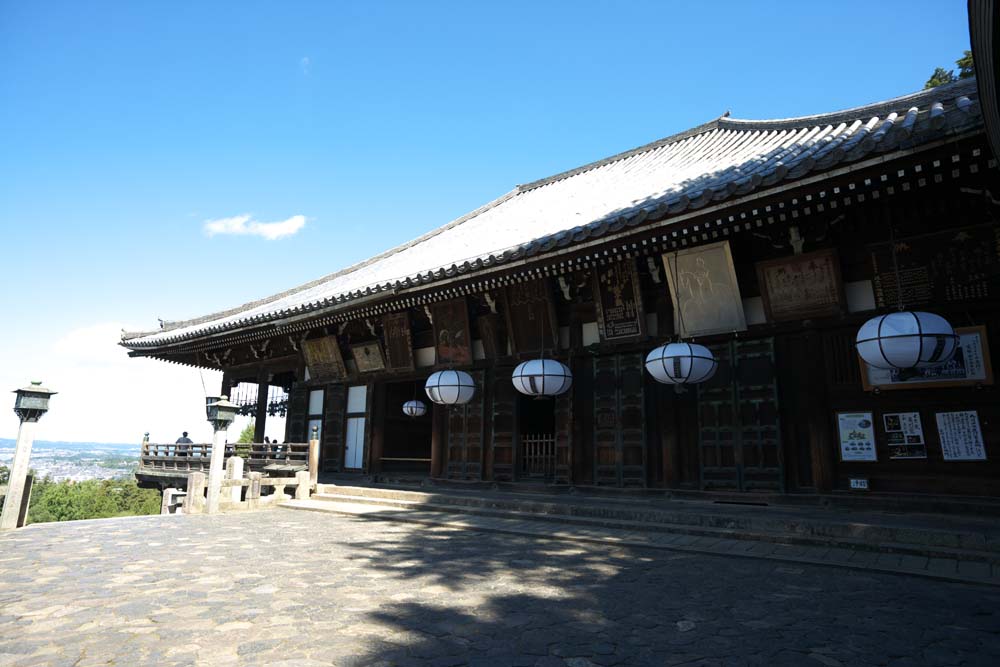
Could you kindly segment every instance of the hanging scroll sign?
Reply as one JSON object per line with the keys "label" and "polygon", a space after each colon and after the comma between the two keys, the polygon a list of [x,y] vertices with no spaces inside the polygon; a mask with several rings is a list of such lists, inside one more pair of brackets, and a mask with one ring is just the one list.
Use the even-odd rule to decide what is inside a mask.
{"label": "hanging scroll sign", "polygon": [[471,340],[467,303],[464,297],[461,297],[433,305],[433,323],[437,360],[437,364],[447,364],[466,365],[472,363]]}
{"label": "hanging scroll sign", "polygon": [[627,260],[602,267],[595,272],[593,280],[594,298],[597,306],[598,326],[602,340],[614,341],[638,338],[644,335],[644,316],[638,278],[633,260]]}
{"label": "hanging scroll sign", "polygon": [[412,370],[414,366],[411,333],[408,312],[385,314],[382,319],[385,344],[386,367],[391,370]]}

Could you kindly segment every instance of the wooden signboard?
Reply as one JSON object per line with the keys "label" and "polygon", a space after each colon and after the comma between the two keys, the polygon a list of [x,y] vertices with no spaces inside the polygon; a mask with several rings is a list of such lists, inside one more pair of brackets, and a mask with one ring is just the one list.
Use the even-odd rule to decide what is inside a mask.
{"label": "wooden signboard", "polygon": [[663,255],[675,316],[675,330],[683,337],[701,336],[747,330],[741,297],[737,281],[729,243],[722,241]]}
{"label": "wooden signboard", "polygon": [[386,367],[391,370],[412,370],[414,366],[410,325],[408,313],[404,311],[399,313],[385,314],[382,319],[385,343]]}
{"label": "wooden signboard", "polygon": [[839,315],[842,311],[843,299],[839,259],[835,249],[827,249],[814,252],[760,262],[755,265],[765,312],[769,321],[777,322]]}
{"label": "wooden signboard", "polygon": [[866,392],[877,388],[881,390],[904,389],[915,389],[937,387],[991,385],[994,381],[985,325],[972,327],[961,327],[954,329],[960,338],[959,346],[954,355],[948,362],[933,366],[902,371],[872,368],[859,358],[863,388]]}
{"label": "wooden signboard", "polygon": [[991,223],[896,240],[895,245],[899,276],[897,280],[890,243],[870,246],[875,296],[879,308],[896,306],[902,290],[902,301],[909,306],[923,304],[994,298],[1000,297],[1000,228]]}
{"label": "wooden signboard", "polygon": [[639,282],[634,260],[625,260],[599,268],[593,275],[593,288],[600,335],[602,340],[613,341],[637,339],[645,336],[645,319],[639,287]]}
{"label": "wooden signboard", "polygon": [[485,357],[491,359],[507,356],[507,342],[500,316],[494,313],[487,314],[477,317],[477,325],[482,343]]}
{"label": "wooden signboard", "polygon": [[302,349],[305,362],[311,378],[315,380],[326,381],[342,380],[348,376],[338,341],[334,335],[303,341]]}
{"label": "wooden signboard", "polygon": [[548,284],[544,278],[510,285],[505,288],[505,297],[506,315],[511,345],[515,354],[538,352],[544,348],[549,349],[556,347],[557,333],[553,325],[555,321],[554,310],[548,291]]}
{"label": "wooden signboard", "polygon": [[380,345],[377,341],[373,341],[355,345],[351,347],[353,357],[359,373],[363,373],[380,371],[385,369],[385,363]]}
{"label": "wooden signboard", "polygon": [[467,304],[464,296],[448,301],[432,305],[434,337],[438,364],[447,364],[466,365],[472,363],[471,339]]}

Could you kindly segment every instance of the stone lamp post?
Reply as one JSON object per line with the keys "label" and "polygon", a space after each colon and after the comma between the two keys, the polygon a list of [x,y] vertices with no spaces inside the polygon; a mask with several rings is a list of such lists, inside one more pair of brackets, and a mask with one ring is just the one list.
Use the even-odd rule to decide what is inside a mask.
{"label": "stone lamp post", "polygon": [[227,396],[206,397],[206,412],[208,421],[213,425],[214,433],[210,462],[208,482],[208,495],[206,507],[206,513],[218,513],[226,443],[225,436],[227,429],[234,420],[238,410],[239,406],[230,402]]}
{"label": "stone lamp post", "polygon": [[0,518],[0,530],[10,530],[16,528],[19,516],[29,464],[30,454],[33,443],[36,425],[40,418],[47,412],[50,397],[57,393],[41,386],[41,382],[32,382],[30,386],[15,391],[16,397],[14,410],[20,420],[20,425],[10,472],[10,477],[2,514]]}

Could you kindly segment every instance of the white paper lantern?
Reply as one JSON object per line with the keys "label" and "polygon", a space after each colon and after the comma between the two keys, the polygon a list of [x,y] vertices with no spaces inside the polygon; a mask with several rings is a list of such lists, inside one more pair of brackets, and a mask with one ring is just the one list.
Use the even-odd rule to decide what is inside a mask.
{"label": "white paper lantern", "polygon": [[718,367],[718,363],[712,352],[702,345],[682,342],[674,342],[657,347],[647,355],[645,363],[646,370],[660,383],[677,385],[698,383],[706,381],[714,375]]}
{"label": "white paper lantern", "polygon": [[556,396],[568,391],[572,384],[572,373],[567,366],[554,359],[534,359],[519,364],[515,369],[512,376],[512,381],[516,390],[523,394],[536,397],[549,396]]}
{"label": "white paper lantern", "polygon": [[434,373],[426,380],[425,390],[431,401],[438,404],[449,405],[465,404],[471,400],[475,392],[475,383],[472,377],[466,372],[454,370],[442,370]]}
{"label": "white paper lantern", "polygon": [[412,418],[420,417],[426,414],[427,410],[427,406],[424,402],[417,400],[408,400],[403,405],[403,413]]}
{"label": "white paper lantern", "polygon": [[856,348],[860,356],[868,365],[883,369],[907,369],[930,366],[946,362],[954,355],[959,340],[949,322],[940,316],[932,313],[904,311],[878,316],[867,321],[859,330],[856,337]]}

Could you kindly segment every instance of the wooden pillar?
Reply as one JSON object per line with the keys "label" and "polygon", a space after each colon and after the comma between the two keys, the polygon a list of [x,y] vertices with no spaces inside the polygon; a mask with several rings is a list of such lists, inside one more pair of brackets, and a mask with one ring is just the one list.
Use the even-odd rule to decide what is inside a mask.
{"label": "wooden pillar", "polygon": [[258,443],[262,443],[264,439],[267,414],[270,374],[262,370],[258,383],[258,391],[254,433],[254,442]]}
{"label": "wooden pillar", "polygon": [[373,474],[381,473],[382,468],[382,459],[384,452],[385,430],[386,400],[387,388],[385,383],[375,383],[371,386],[373,391],[372,398],[371,441],[370,464],[369,471]]}
{"label": "wooden pillar", "polygon": [[658,399],[658,423],[661,447],[664,487],[669,488],[676,488],[679,484],[681,476],[680,465],[680,441],[678,435],[677,404],[673,387],[666,385],[659,385],[657,389]]}
{"label": "wooden pillar", "polygon": [[817,332],[809,335],[808,340],[812,354],[808,355],[808,365],[807,376],[813,378],[812,390],[808,392],[809,399],[808,404],[809,443],[813,483],[817,492],[826,493],[833,491],[836,461],[833,450],[832,433],[832,412],[829,408],[829,398],[827,386],[827,373],[822,335]]}
{"label": "wooden pillar", "polygon": [[444,462],[447,412],[447,408],[436,404],[432,404],[431,464],[431,477],[438,478],[442,476],[444,467]]}

